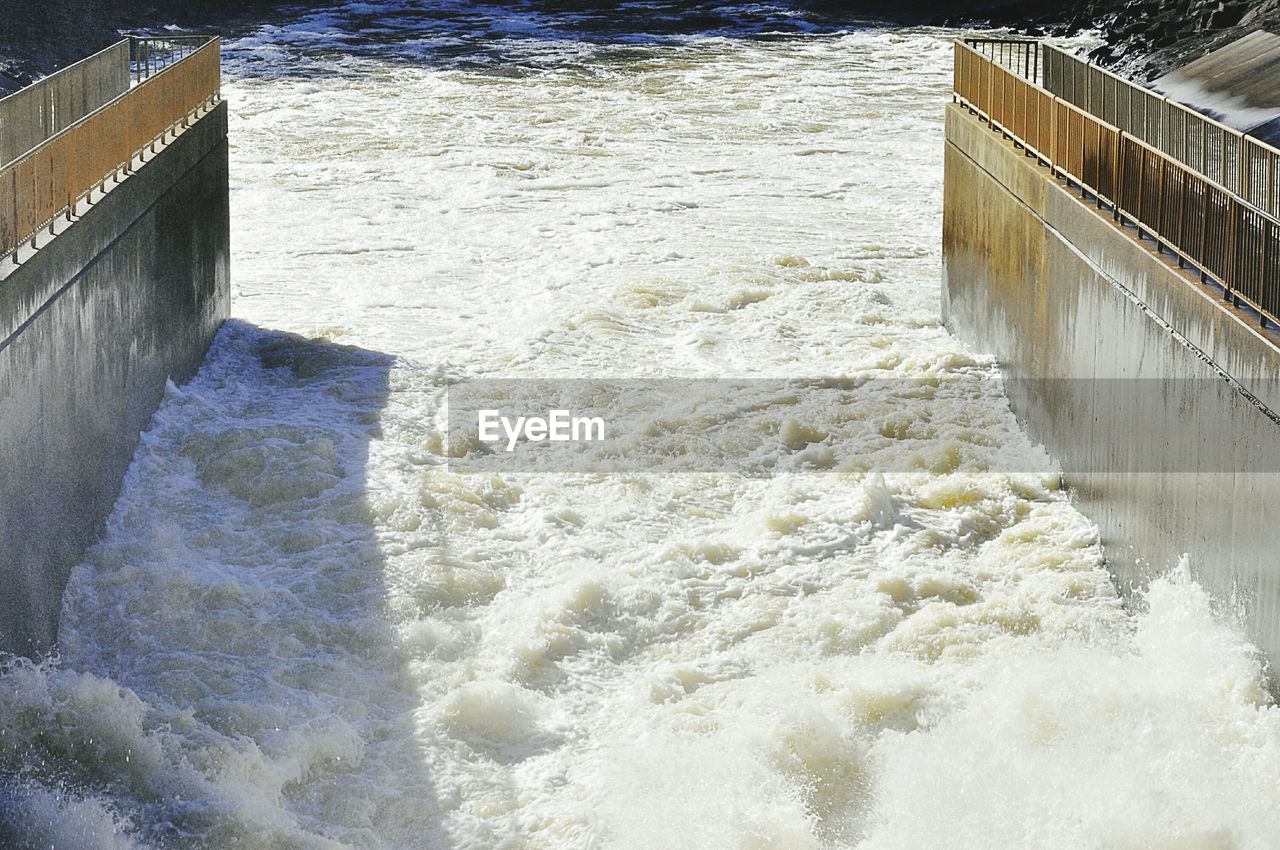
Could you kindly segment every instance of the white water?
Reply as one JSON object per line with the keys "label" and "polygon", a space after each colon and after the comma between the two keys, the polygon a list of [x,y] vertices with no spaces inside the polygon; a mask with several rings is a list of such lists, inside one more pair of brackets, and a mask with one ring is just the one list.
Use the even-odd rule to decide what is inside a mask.
{"label": "white water", "polygon": [[[64,609],[61,663],[12,669],[0,683],[0,765],[12,777],[0,799],[9,842],[53,847],[688,848],[1263,848],[1280,837],[1280,716],[1267,700],[1252,649],[1184,577],[1159,581],[1143,614],[1124,612],[1098,559],[1093,530],[1057,490],[1043,463],[999,403],[978,400],[925,420],[887,410],[882,431],[915,474],[460,476],[445,471],[437,416],[448,380],[484,376],[886,376],[943,381],[991,368],[937,325],[942,115],[950,73],[948,32],[868,30],[777,38],[559,38],[573,20],[486,9],[440,15],[430,36],[405,37],[403,11],[367,2],[230,45],[227,96],[232,106],[235,323],[226,329],[196,380],[170,392],[141,446],[105,539],[75,572]],[[953,470],[993,448],[1017,460],[973,474]],[[357,18],[393,46],[340,42]],[[779,406],[776,428],[811,429]],[[487,18],[512,37],[480,39]]]}

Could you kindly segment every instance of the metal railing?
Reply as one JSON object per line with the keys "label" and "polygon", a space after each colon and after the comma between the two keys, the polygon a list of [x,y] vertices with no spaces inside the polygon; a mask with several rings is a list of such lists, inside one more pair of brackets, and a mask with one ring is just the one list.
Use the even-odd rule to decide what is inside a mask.
{"label": "metal railing", "polygon": [[129,40],[122,41],[56,72],[0,100],[0,166],[10,162],[127,90],[130,84]]}
{"label": "metal railing", "polygon": [[973,49],[1002,67],[1020,74],[1023,78],[1036,82],[1040,82],[1041,62],[1040,42],[1033,39],[1008,39],[968,38],[963,41]]}
{"label": "metal railing", "polygon": [[1139,86],[1066,51],[1047,44],[1042,46],[1043,87],[1054,95],[1077,106],[1167,154],[1227,188],[1255,206],[1275,216],[1280,216],[1280,150],[1147,88]]}
{"label": "metal railing", "polygon": [[34,243],[43,227],[53,231],[54,224],[63,214],[70,220],[83,200],[91,200],[94,189],[103,191],[107,180],[130,171],[134,160],[180,127],[187,127],[193,116],[220,99],[220,39],[205,37],[203,45],[160,67],[129,89],[44,140],[0,169],[0,258],[11,254],[16,262],[16,249],[30,240]]}
{"label": "metal railing", "polygon": [[[1134,223],[1141,239],[1145,233],[1177,255],[1180,268],[1189,265],[1221,284],[1225,297],[1256,309],[1263,325],[1280,319],[1280,220],[1211,178],[1141,139],[1002,66],[970,44],[956,42],[954,67],[956,99],[1014,140],[1059,176],[1079,185],[1083,194],[1092,194],[1099,205],[1109,205],[1118,221]],[[1051,60],[1044,64],[1046,77],[1052,81]]]}
{"label": "metal railing", "polygon": [[132,37],[128,38],[130,50],[130,68],[135,81],[140,81],[170,66],[200,48],[210,40],[210,36],[196,35],[153,37]]}

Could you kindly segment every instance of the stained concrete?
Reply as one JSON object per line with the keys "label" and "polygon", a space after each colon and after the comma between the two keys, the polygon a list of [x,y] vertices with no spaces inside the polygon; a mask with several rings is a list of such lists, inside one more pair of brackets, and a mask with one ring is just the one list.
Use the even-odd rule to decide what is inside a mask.
{"label": "stained concrete", "polygon": [[70,571],[101,530],[117,496],[140,435],[162,397],[167,380],[184,381],[195,372],[219,324],[229,312],[229,229],[226,106],[221,103],[112,187],[51,239],[43,236],[38,250],[19,253],[20,265],[0,260],[0,649],[33,656],[54,646],[62,593]]}
{"label": "stained concrete", "polygon": [[1105,554],[1123,592],[1131,595],[1187,555],[1192,573],[1216,598],[1237,607],[1250,635],[1272,662],[1280,661],[1280,529],[1273,518],[1280,485],[1280,339],[1248,311],[1223,304],[1220,289],[1177,267],[1175,260],[1052,177],[1046,169],[958,105],[948,106],[944,214],[944,318],[949,328],[980,350],[994,353],[1005,376],[1013,408],[1030,433],[1058,459],[1082,510],[1098,524]]}

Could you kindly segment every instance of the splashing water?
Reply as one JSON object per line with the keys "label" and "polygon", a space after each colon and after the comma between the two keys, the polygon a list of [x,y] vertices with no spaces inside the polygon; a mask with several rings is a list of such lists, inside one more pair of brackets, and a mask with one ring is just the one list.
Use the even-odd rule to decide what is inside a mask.
{"label": "splashing water", "polygon": [[[439,428],[446,387],[466,377],[885,377],[942,382],[959,373],[994,379],[991,364],[938,326],[941,116],[950,78],[949,32],[863,27],[762,4],[726,7],[633,4],[628,21],[547,7],[351,2],[289,21],[228,45],[226,94],[232,107],[235,312],[197,378],[169,392],[141,444],[104,538],[74,572],[64,607],[59,661],[12,665],[0,682],[0,842],[15,846],[401,848],[1270,847],[1280,830],[1280,728],[1254,651],[1182,571],[1156,582],[1139,613],[1122,609],[1100,560],[1093,529],[1058,490],[1053,468],[990,397],[883,422],[877,436],[915,472],[774,475],[458,475],[448,472]],[[973,446],[1006,452],[1024,472],[956,471]],[[773,424],[801,436],[781,451],[801,450],[822,427],[779,404]]]}

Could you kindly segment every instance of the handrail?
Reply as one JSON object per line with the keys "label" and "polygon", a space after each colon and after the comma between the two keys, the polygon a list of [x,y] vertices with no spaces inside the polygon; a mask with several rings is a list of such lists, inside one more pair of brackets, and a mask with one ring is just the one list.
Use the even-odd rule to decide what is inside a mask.
{"label": "handrail", "polygon": [[[1280,220],[1215,180],[1156,147],[1000,65],[967,43],[955,42],[955,98],[1049,167],[1052,173],[1078,185],[1083,195],[1092,193],[1099,205],[1109,204],[1119,222],[1133,221],[1141,239],[1145,229],[1160,246],[1168,247],[1178,258],[1179,266],[1189,264],[1200,272],[1202,280],[1212,277],[1223,287],[1224,297],[1247,304],[1259,313],[1262,325],[1280,321]],[[1053,60],[1045,59],[1044,70],[1052,82]]]}
{"label": "handrail", "polygon": [[1040,41],[1033,39],[997,39],[972,37],[964,39],[964,43],[983,55],[1010,70],[1016,70],[1021,67],[1023,77],[1036,82],[1040,81]]}
{"label": "handrail", "polygon": [[0,168],[0,258],[9,255],[17,262],[17,248],[31,239],[33,246],[39,233],[46,225],[52,234],[55,221],[64,214],[70,221],[82,199],[91,199],[94,189],[104,190],[106,180],[131,171],[133,160],[180,127],[187,127],[192,115],[220,99],[220,39],[214,37],[187,55],[156,72],[107,103],[63,129],[17,159]]}
{"label": "handrail", "polygon": [[123,39],[98,52],[63,68],[36,82],[0,99],[0,166],[13,161],[53,135],[127,90],[130,84],[129,40]]}
{"label": "handrail", "polygon": [[171,35],[156,37],[130,36],[130,65],[136,81],[140,81],[151,75],[160,71],[195,51],[211,40],[212,36],[204,35]]}
{"label": "handrail", "polygon": [[1280,216],[1280,149],[1205,115],[1177,101],[1136,84],[1060,48],[1043,44],[1044,87],[1054,94],[1098,116],[1223,185],[1247,201],[1274,216]]}

